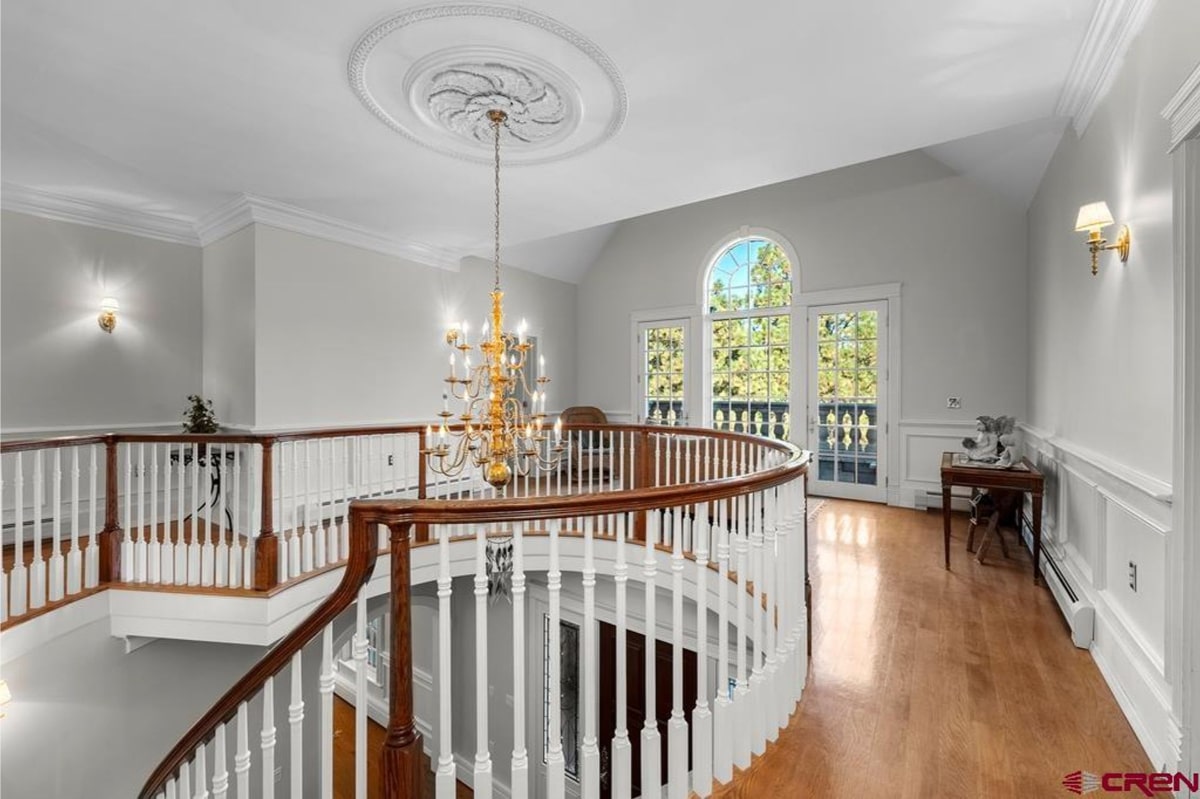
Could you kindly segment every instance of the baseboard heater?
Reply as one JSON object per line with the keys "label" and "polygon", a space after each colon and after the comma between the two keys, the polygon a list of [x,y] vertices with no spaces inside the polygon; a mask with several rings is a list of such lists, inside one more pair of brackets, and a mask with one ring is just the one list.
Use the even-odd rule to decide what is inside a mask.
{"label": "baseboard heater", "polygon": [[[1071,631],[1072,641],[1077,648],[1089,649],[1094,637],[1095,609],[1073,586],[1054,555],[1043,547],[1041,561],[1042,576],[1055,599]],[[1029,517],[1022,512],[1022,539],[1027,548],[1032,550],[1032,535]]]}

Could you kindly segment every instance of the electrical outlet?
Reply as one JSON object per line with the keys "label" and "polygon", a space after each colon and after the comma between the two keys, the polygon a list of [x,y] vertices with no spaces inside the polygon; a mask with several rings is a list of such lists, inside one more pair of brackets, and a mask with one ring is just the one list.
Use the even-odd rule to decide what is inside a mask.
{"label": "electrical outlet", "polygon": [[1129,586],[1132,591],[1137,592],[1137,564],[1131,560],[1128,565],[1129,569],[1128,573],[1129,577]]}
{"label": "electrical outlet", "polygon": [[946,407],[949,409],[961,409],[961,398],[959,397],[952,396],[947,398],[947,402]]}

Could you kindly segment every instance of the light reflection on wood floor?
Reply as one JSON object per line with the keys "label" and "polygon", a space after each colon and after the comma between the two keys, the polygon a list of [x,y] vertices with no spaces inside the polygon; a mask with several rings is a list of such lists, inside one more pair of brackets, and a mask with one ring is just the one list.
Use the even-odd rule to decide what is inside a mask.
{"label": "light reflection on wood floor", "polygon": [[956,516],[951,573],[941,567],[941,514],[833,500],[824,506],[810,530],[814,608],[814,652],[808,686],[797,715],[763,757],[716,795],[722,797],[920,797],[1069,797],[1060,780],[1071,771],[1146,771],[1152,768],[1089,653],[1075,648],[1049,590],[1032,585],[1029,555],[1014,546],[1007,561],[996,548],[983,566],[964,552],[966,517]]}

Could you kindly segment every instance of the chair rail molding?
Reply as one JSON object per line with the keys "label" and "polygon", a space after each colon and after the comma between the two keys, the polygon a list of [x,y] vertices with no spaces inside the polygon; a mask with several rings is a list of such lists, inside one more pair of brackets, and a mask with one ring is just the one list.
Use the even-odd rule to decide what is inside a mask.
{"label": "chair rail molding", "polygon": [[1076,134],[1081,135],[1086,129],[1095,110],[1108,91],[1133,40],[1139,34],[1155,0],[1100,0],[1080,47],[1076,54],[1055,109],[1056,115],[1071,117]]}
{"label": "chair rail molding", "polygon": [[1067,454],[1135,490],[1160,503],[1170,505],[1173,500],[1173,489],[1171,484],[1153,476],[1140,471],[1080,445],[1024,422],[1020,422],[1017,427],[1027,436],[1031,436],[1056,451]]}

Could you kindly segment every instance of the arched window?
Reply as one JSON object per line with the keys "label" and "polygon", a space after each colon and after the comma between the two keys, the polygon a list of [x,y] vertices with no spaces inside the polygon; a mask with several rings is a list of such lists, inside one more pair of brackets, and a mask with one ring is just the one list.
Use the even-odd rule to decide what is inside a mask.
{"label": "arched window", "polygon": [[709,267],[706,283],[707,310],[710,321],[710,380],[707,388],[711,405],[711,422],[715,428],[787,439],[791,431],[791,305],[793,281],[792,263],[781,244],[758,235],[740,238],[720,251]]}

